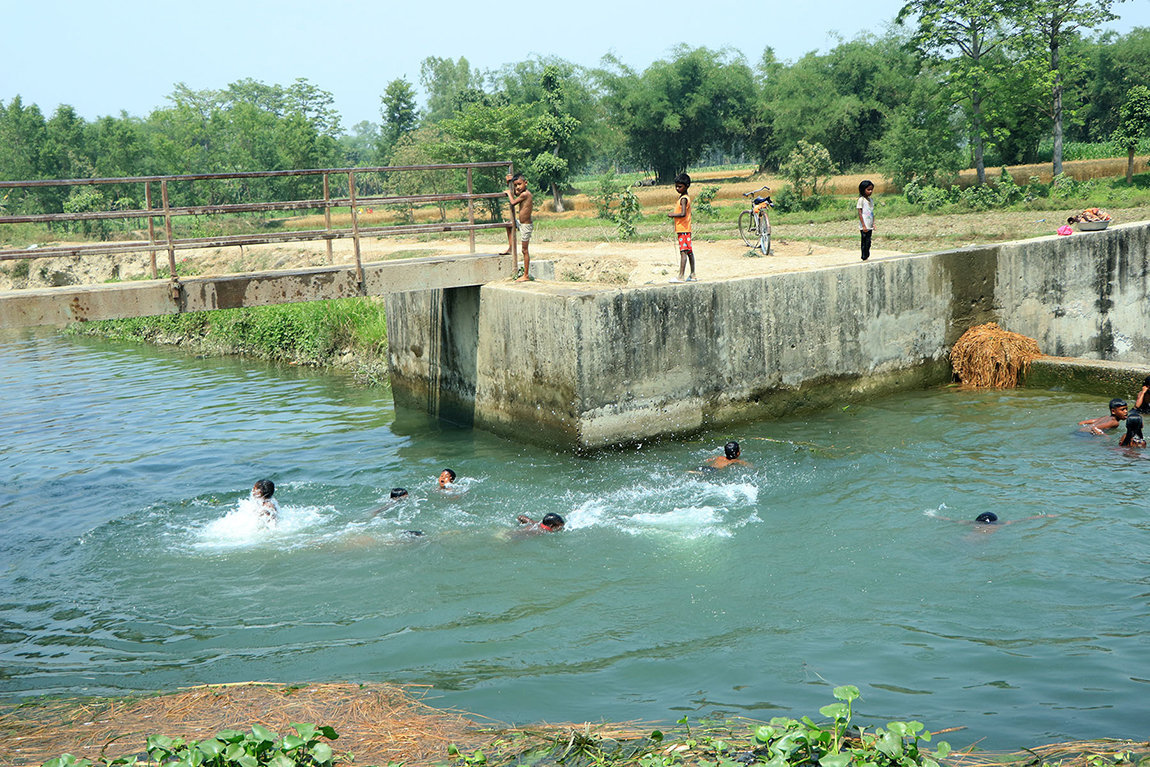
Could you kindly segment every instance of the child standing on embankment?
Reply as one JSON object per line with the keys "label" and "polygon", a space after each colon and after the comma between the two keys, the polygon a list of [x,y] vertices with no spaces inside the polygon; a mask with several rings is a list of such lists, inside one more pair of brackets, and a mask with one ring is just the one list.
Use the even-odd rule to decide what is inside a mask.
{"label": "child standing on embankment", "polygon": [[874,184],[869,180],[863,180],[859,185],[859,196],[856,206],[861,237],[861,260],[866,261],[870,255],[871,242],[874,229],[874,204],[872,197],[874,190]]}
{"label": "child standing on embankment", "polygon": [[[696,281],[694,257],[691,236],[691,202],[687,193],[691,183],[690,175],[681,172],[675,179],[675,189],[679,196],[675,211],[669,214],[674,221],[676,235],[680,257],[680,271],[677,279],[669,280],[673,283],[681,283],[687,281]],[[686,267],[689,260],[691,270],[689,276],[685,277]]]}
{"label": "child standing on embankment", "polygon": [[527,182],[523,174],[508,175],[507,180],[513,184],[513,190],[508,190],[507,195],[514,213],[514,206],[519,205],[518,224],[508,229],[509,244],[506,252],[500,255],[510,254],[513,246],[514,233],[517,228],[520,233],[523,258],[523,274],[515,281],[526,281],[530,280],[529,271],[529,244],[533,231],[532,215],[533,211],[533,195],[527,188]]}

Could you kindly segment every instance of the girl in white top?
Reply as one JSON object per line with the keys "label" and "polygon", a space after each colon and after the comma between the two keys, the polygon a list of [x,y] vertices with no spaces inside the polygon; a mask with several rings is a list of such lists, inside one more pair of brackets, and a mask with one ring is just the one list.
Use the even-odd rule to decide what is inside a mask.
{"label": "girl in white top", "polygon": [[856,206],[861,236],[861,260],[866,261],[870,255],[871,240],[874,228],[874,203],[872,197],[874,190],[874,184],[869,180],[863,180],[859,185],[859,196]]}

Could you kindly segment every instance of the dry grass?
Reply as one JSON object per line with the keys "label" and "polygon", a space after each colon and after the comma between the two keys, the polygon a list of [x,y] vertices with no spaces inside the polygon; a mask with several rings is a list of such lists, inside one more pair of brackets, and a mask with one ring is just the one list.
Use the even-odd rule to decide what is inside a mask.
{"label": "dry grass", "polygon": [[1042,356],[1036,341],[1020,334],[1003,330],[994,322],[970,328],[955,344],[951,351],[951,361],[955,374],[964,384],[977,388],[1015,388],[1028,371],[1031,361]]}
{"label": "dry grass", "polygon": [[393,761],[422,764],[445,761],[449,743],[478,748],[492,736],[481,732],[475,721],[461,713],[434,709],[417,698],[421,689],[391,685],[319,684],[297,687],[274,684],[247,683],[204,686],[130,702],[102,699],[92,701],[64,700],[29,704],[5,711],[0,717],[0,764],[38,764],[67,752],[90,759],[142,753],[148,734],[159,734],[199,741],[225,728],[245,730],[257,723],[281,734],[290,733],[290,722],[307,722],[334,726],[340,737],[333,745],[337,753],[353,753],[358,763],[383,764]]}

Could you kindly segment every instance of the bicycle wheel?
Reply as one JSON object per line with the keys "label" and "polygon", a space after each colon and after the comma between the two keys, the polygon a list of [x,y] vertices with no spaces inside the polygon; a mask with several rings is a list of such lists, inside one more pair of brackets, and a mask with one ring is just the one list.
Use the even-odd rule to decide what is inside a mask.
{"label": "bicycle wheel", "polygon": [[747,247],[752,247],[752,238],[756,236],[756,230],[754,226],[755,219],[751,211],[745,209],[740,215],[738,222],[738,227],[740,236]]}
{"label": "bicycle wheel", "polygon": [[771,238],[769,221],[764,214],[759,219],[758,223],[759,235],[759,240],[758,244],[761,251],[764,256],[770,255],[770,242]]}

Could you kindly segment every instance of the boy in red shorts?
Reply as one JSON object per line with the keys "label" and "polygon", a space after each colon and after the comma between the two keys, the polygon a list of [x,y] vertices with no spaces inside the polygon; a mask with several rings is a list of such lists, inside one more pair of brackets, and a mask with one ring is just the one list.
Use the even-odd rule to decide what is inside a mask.
{"label": "boy in red shorts", "polygon": [[[680,254],[680,271],[677,279],[669,280],[673,283],[681,283],[687,281],[696,281],[695,270],[695,261],[692,247],[691,234],[691,203],[687,192],[691,183],[690,175],[681,172],[675,179],[675,187],[679,197],[675,212],[668,214],[674,221],[675,230]],[[689,276],[685,277],[686,267],[689,260],[691,270]]]}

